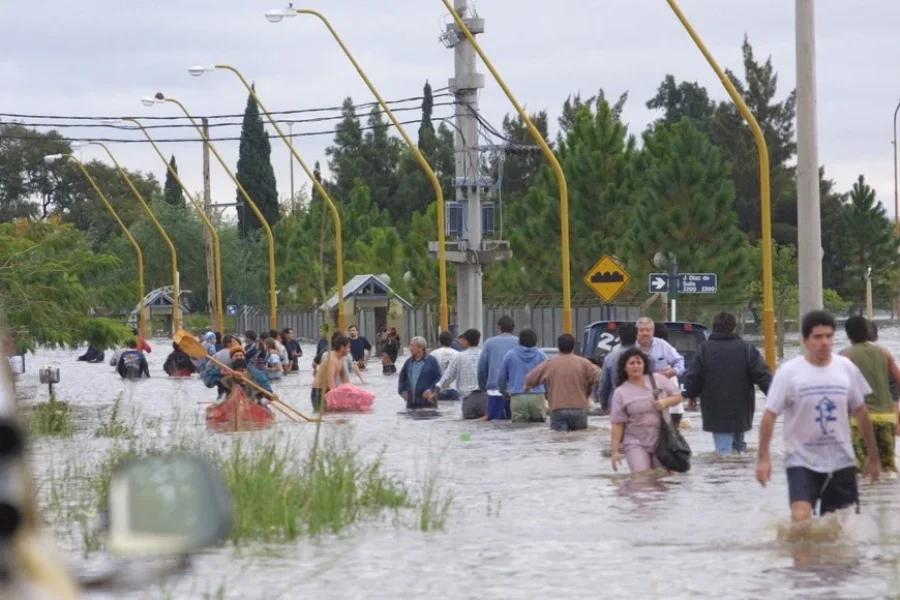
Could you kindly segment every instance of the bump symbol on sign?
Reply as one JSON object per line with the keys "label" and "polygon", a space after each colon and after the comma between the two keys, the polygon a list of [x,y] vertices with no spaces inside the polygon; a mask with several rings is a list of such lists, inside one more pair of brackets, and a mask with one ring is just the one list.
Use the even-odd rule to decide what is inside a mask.
{"label": "bump symbol on sign", "polygon": [[606,302],[611,302],[627,285],[631,279],[630,275],[613,257],[606,255],[584,276],[584,283],[589,287],[602,299]]}

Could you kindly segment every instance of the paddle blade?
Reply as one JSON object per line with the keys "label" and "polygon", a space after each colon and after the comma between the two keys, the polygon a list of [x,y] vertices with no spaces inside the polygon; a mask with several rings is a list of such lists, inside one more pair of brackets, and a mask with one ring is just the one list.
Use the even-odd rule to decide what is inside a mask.
{"label": "paddle blade", "polygon": [[172,338],[179,346],[181,350],[193,357],[198,358],[203,358],[207,356],[206,350],[200,342],[192,335],[188,332],[182,329],[179,329]]}

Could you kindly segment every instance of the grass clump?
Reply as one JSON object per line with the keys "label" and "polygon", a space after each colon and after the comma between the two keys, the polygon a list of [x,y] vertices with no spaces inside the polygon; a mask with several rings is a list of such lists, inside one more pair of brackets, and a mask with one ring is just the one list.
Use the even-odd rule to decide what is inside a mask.
{"label": "grass clump", "polygon": [[454,495],[451,490],[443,494],[439,486],[440,480],[440,471],[435,465],[426,472],[423,480],[420,484],[420,495],[417,502],[418,518],[418,528],[424,532],[436,530],[443,530],[450,515],[450,510],[454,500]]}
{"label": "grass clump", "polygon": [[122,394],[120,393],[117,397],[110,411],[108,419],[103,419],[102,414],[102,410],[98,411],[101,420],[101,424],[95,432],[95,437],[101,437],[117,439],[133,439],[135,435],[134,427],[127,424],[121,419],[121,410]]}
{"label": "grass clump", "polygon": [[55,394],[51,394],[48,402],[36,404],[28,420],[31,434],[35,437],[59,437],[66,438],[74,435],[75,429],[73,410],[70,403],[58,401]]}
{"label": "grass clump", "polygon": [[360,521],[375,518],[387,510],[397,510],[409,505],[409,493],[401,482],[386,473],[380,457],[372,461],[363,461],[357,448],[352,447],[344,437],[337,441],[330,441],[319,447],[315,464],[299,460],[290,446],[279,447],[274,441],[264,442],[250,449],[245,448],[240,441],[235,443],[230,456],[218,461],[225,480],[231,492],[234,509],[232,539],[236,544],[247,540],[290,541],[304,535],[315,535],[325,532],[336,533]]}

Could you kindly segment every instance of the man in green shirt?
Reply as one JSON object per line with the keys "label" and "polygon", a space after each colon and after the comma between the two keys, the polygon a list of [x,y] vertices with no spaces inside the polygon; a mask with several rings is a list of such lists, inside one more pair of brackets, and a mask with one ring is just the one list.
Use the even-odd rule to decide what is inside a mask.
{"label": "man in green shirt", "polygon": [[[863,316],[852,316],[845,322],[845,330],[852,346],[841,353],[859,368],[873,392],[865,396],[865,403],[869,411],[875,434],[882,471],[897,472],[895,457],[895,442],[900,410],[900,403],[893,400],[888,382],[892,376],[895,381],[900,381],[900,370],[887,350],[869,341],[869,323]],[[862,470],[866,457],[866,448],[855,420],[851,420],[852,439],[859,468]]]}

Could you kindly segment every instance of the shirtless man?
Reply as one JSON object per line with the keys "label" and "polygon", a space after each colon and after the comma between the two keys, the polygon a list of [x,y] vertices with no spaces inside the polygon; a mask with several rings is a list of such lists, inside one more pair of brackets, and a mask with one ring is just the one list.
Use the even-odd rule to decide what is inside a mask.
{"label": "shirtless man", "polygon": [[350,352],[350,341],[346,336],[338,335],[332,339],[332,350],[322,356],[322,363],[318,368],[312,385],[311,400],[314,412],[320,412],[322,402],[327,392],[334,388],[337,379],[344,383],[351,383],[343,360]]}

